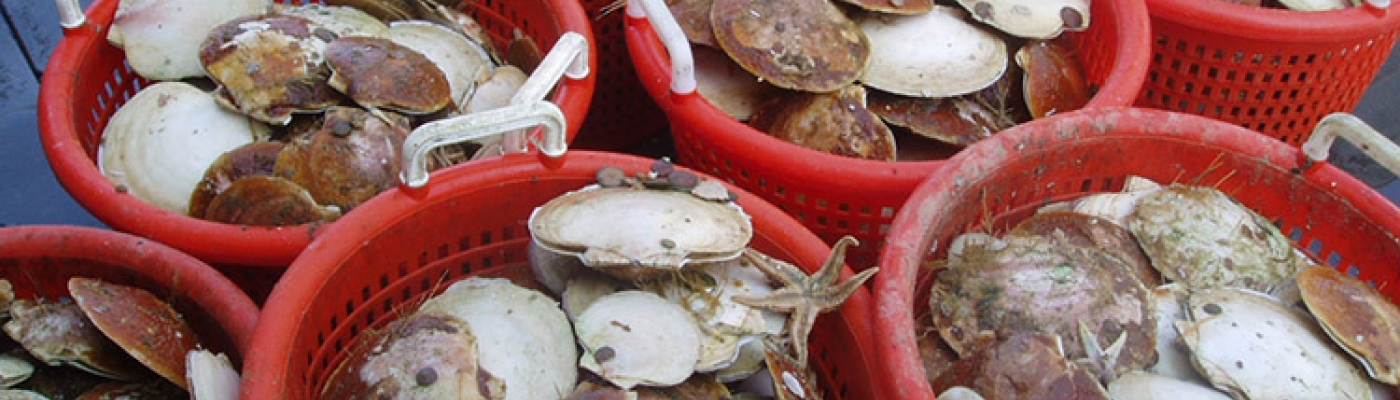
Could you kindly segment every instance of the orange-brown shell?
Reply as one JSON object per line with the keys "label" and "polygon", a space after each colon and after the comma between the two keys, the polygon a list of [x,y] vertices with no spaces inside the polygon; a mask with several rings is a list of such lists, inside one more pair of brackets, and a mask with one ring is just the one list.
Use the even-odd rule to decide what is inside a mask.
{"label": "orange-brown shell", "polygon": [[1373,287],[1362,281],[1328,267],[1312,266],[1300,271],[1295,278],[1305,303],[1328,335],[1339,345],[1366,367],[1367,371],[1374,379],[1392,385],[1400,384],[1400,308]]}
{"label": "orange-brown shell", "polygon": [[863,31],[838,8],[826,0],[797,0],[781,1],[759,0],[715,0],[711,8],[711,21],[719,46],[745,69],[776,86],[788,89],[813,92],[833,92],[849,85],[859,78],[869,63],[870,43]]}
{"label": "orange-brown shell", "polygon": [[1130,272],[1138,277],[1147,288],[1155,288],[1163,283],[1161,277],[1130,231],[1126,228],[1107,219],[1076,212],[1064,211],[1051,211],[1037,214],[1019,223],[1008,235],[1055,235],[1073,245],[1097,248],[1121,259]]}
{"label": "orange-brown shell", "polygon": [[932,10],[934,6],[934,0],[842,0],[842,2],[853,5],[865,10],[891,14],[919,14],[928,12]]}
{"label": "orange-brown shell", "polygon": [[328,84],[366,108],[386,108],[410,114],[427,114],[443,109],[452,101],[450,85],[444,72],[423,54],[385,38],[356,36],[340,38],[327,45],[325,54],[327,63],[333,72]]}
{"label": "orange-brown shell", "polygon": [[273,141],[260,141],[246,144],[223,154],[206,170],[204,177],[197,186],[191,197],[189,211],[190,217],[203,218],[212,199],[229,188],[238,179],[249,176],[267,176],[272,174],[275,163],[285,143]]}
{"label": "orange-brown shell", "polygon": [[719,48],[710,19],[711,15],[710,11],[714,0],[667,0],[666,2],[671,12],[689,41],[693,43],[716,48]]}
{"label": "orange-brown shell", "polygon": [[902,127],[918,135],[959,147],[964,147],[991,136],[1001,129],[994,123],[992,112],[974,101],[964,97],[944,98],[921,98],[902,96],[873,91],[869,97],[869,109],[891,125]]}
{"label": "orange-brown shell", "polygon": [[1021,399],[1054,400],[1071,400],[1109,399],[1108,394],[1093,376],[1076,363],[1068,361],[1062,353],[1060,341],[1053,335],[1024,332],[1012,335],[1004,340],[982,346],[976,351],[959,361],[950,369],[930,383],[936,393],[955,386],[969,387],[988,399],[1016,400]]}
{"label": "orange-brown shell", "polygon": [[1023,90],[1027,105],[1033,117],[1038,118],[1079,109],[1086,105],[1092,96],[1091,87],[1085,75],[1084,69],[1073,52],[1069,48],[1053,41],[1037,40],[1025,44],[1015,55],[1016,63],[1024,70]]}
{"label": "orange-brown shell", "polygon": [[339,102],[341,97],[326,82],[328,73],[322,60],[325,44],[334,38],[334,34],[303,18],[285,15],[246,16],[215,27],[202,46],[199,58],[210,78],[220,85],[215,93],[221,103],[261,121],[281,125],[288,123],[292,113],[321,111]]}
{"label": "orange-brown shell", "polygon": [[167,303],[145,290],[128,286],[114,284],[93,278],[73,277],[68,282],[69,292],[88,317],[105,335],[124,349],[134,358],[154,371],[182,388],[188,389],[186,378],[186,353],[198,347],[198,337],[182,316]]}
{"label": "orange-brown shell", "polygon": [[281,153],[274,170],[275,175],[289,179],[305,188],[319,204],[339,206],[342,212],[347,212],[382,191],[397,185],[401,165],[400,154],[403,141],[409,133],[409,120],[405,117],[384,112],[380,114],[393,121],[392,125],[366,110],[350,107],[336,107],[327,112],[321,129],[302,139],[291,142]]}
{"label": "orange-brown shell", "polygon": [[283,226],[296,225],[321,221],[333,221],[341,215],[338,209],[319,205],[304,188],[289,180],[280,177],[259,175],[244,177],[232,182],[228,188],[211,199],[204,218],[212,221],[231,224],[258,226]]}
{"label": "orange-brown shell", "polygon": [[865,89],[857,85],[851,85],[835,93],[810,93],[794,92],[772,99],[756,109],[750,121],[750,125],[775,137],[809,148],[833,154],[874,160],[895,161],[896,149],[892,131],[873,113],[865,105]]}

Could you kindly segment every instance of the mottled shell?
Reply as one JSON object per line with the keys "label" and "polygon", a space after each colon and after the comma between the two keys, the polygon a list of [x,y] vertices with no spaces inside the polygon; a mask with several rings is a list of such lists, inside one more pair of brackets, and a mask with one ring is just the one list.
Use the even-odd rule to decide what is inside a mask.
{"label": "mottled shell", "polygon": [[274,176],[250,176],[236,180],[225,190],[211,199],[203,217],[211,221],[233,224],[253,226],[286,226],[325,221],[334,221],[343,214],[338,206],[325,206],[318,203],[305,188],[287,179]]}
{"label": "mottled shell", "polygon": [[980,347],[960,360],[948,371],[930,383],[935,391],[942,391],[955,386],[964,386],[972,389],[986,398],[1007,400],[1032,399],[1044,400],[1097,399],[1108,400],[1109,396],[1093,375],[1076,363],[1069,361],[1063,351],[1060,340],[1057,336],[1043,333],[1018,332],[1004,339]]}
{"label": "mottled shell", "polygon": [[[1066,357],[1076,360],[1085,359],[1096,375],[1110,376],[1145,367],[1155,360],[1155,332],[1156,316],[1149,308],[1148,290],[1118,257],[1090,246],[1081,246],[1061,235],[1007,236],[1002,243],[963,243],[960,257],[950,257],[947,268],[938,275],[931,292],[929,302],[935,327],[954,350],[965,356],[972,353],[982,341],[995,337],[1005,337],[1017,332],[1041,332],[1059,335],[1069,344]],[[1112,348],[1118,340],[1124,341],[1116,359],[1096,360],[1096,353]],[[1112,370],[1100,370],[1109,365]]]}
{"label": "mottled shell", "polygon": [[950,97],[974,92],[994,83],[1005,73],[1008,63],[1008,52],[1005,43],[992,32],[966,21],[962,11],[954,7],[938,6],[928,13],[906,16],[870,13],[859,21],[860,26],[872,45],[869,65],[860,81],[872,88],[896,94],[915,97]]}
{"label": "mottled shell", "polygon": [[639,385],[656,386],[676,385],[691,376],[700,357],[701,334],[694,320],[685,309],[668,300],[649,292],[637,291],[621,291],[602,297],[580,315],[574,326],[577,337],[584,350],[578,365],[627,390]]}
{"label": "mottled shell", "polygon": [[1216,287],[1243,287],[1266,292],[1293,277],[1299,270],[1311,264],[1310,260],[1296,252],[1291,241],[1266,219],[1214,188],[1174,184],[1145,196],[1138,201],[1127,225],[1157,269],[1167,281],[1182,282],[1192,289]]}
{"label": "mottled shell", "polygon": [[490,78],[495,67],[486,48],[469,39],[462,34],[439,24],[423,21],[398,21],[391,24],[388,33],[389,39],[423,55],[443,72],[448,82],[452,101],[456,104],[464,104],[471,96],[476,87]]}
{"label": "mottled shell", "polygon": [[738,120],[743,121],[750,119],[756,107],[765,100],[781,92],[773,86],[765,83],[733,62],[730,58],[719,50],[703,47],[695,47],[693,51],[698,92],[708,101],[722,111]]}
{"label": "mottled shell", "polygon": [[1081,108],[1087,104],[1092,96],[1091,88],[1082,65],[1071,49],[1054,41],[1034,40],[1021,47],[1015,54],[1015,61],[1024,73],[1022,84],[1026,105],[1033,118],[1040,118]]}
{"label": "mottled shell", "polygon": [[74,299],[94,325],[135,359],[183,389],[190,387],[186,378],[186,354],[199,344],[198,338],[191,327],[173,307],[146,290],[134,287],[114,284],[94,278],[72,277],[66,284]]}
{"label": "mottled shell", "polygon": [[1116,400],[1173,400],[1182,399],[1205,400],[1232,400],[1230,396],[1213,388],[1195,382],[1182,380],[1168,376],[1139,371],[1135,371],[1126,374],[1109,383],[1107,387],[1108,393]]}
{"label": "mottled shell", "polygon": [[279,8],[276,12],[282,15],[289,15],[304,18],[334,33],[339,37],[358,36],[383,37],[387,35],[389,26],[379,19],[355,7],[309,3],[296,6]]}
{"label": "mottled shell", "polygon": [[188,214],[191,197],[207,168],[225,152],[268,136],[269,127],[219,107],[213,97],[189,84],[178,82],[162,82],[144,88],[117,110],[103,131],[103,138],[98,151],[98,166],[101,171],[117,188],[162,209],[183,215]]}
{"label": "mottled shell", "polygon": [[292,141],[280,154],[274,168],[274,175],[288,179],[305,188],[319,204],[337,206],[343,212],[347,212],[379,193],[397,185],[401,166],[400,155],[403,141],[410,131],[410,121],[404,116],[381,112],[377,115],[362,109],[350,107],[336,107],[327,112],[321,129],[305,137]]}
{"label": "mottled shell", "polygon": [[328,71],[324,63],[324,52],[328,42],[335,39],[334,33],[306,19],[288,15],[265,15],[235,19],[216,27],[205,41],[199,54],[200,60],[210,78],[219,85],[215,92],[216,98],[224,105],[261,121],[281,125],[289,123],[294,112],[319,112],[340,102],[341,96],[327,84]]}
{"label": "mottled shell", "polygon": [[869,109],[890,125],[902,127],[917,135],[958,147],[963,147],[990,137],[1000,130],[994,112],[968,97],[938,98],[925,98],[894,95],[878,91],[872,91],[868,93]]}
{"label": "mottled shell", "polygon": [[866,108],[865,89],[858,85],[850,85],[834,93],[813,93],[791,92],[772,99],[756,109],[749,123],[754,128],[786,141],[808,148],[832,154],[872,160],[895,161],[896,145],[892,131],[876,115]]}
{"label": "mottled shell", "polygon": [[203,77],[205,73],[198,57],[201,45],[213,27],[241,17],[260,15],[266,12],[269,0],[234,0],[224,1],[190,0],[121,0],[108,31],[107,40],[124,51],[126,61],[138,75],[153,81],[172,81],[188,78]]}
{"label": "mottled shell", "polygon": [[1370,391],[1366,378],[1347,356],[1337,349],[1307,316],[1262,293],[1242,288],[1195,289],[1188,300],[1187,309],[1191,321],[1178,323],[1177,327],[1183,340],[1192,351],[1194,361],[1199,371],[1216,387],[1240,399],[1369,399]]}
{"label": "mottled shell", "polygon": [[87,318],[79,307],[73,303],[38,302],[28,299],[18,299],[11,303],[10,311],[11,319],[5,322],[3,329],[9,337],[19,343],[31,355],[41,362],[50,365],[69,364],[97,375],[119,379],[134,379],[148,374],[148,370],[106,337]]}
{"label": "mottled shell", "polygon": [[753,228],[748,216],[734,203],[708,201],[680,191],[636,189],[627,187],[607,188],[595,187],[562,195],[535,209],[529,218],[528,225],[532,238],[539,246],[552,251],[580,256],[587,265],[624,278],[652,276],[679,269],[688,262],[722,261],[738,257],[753,236]]}
{"label": "mottled shell", "polygon": [[1372,378],[1393,385],[1400,384],[1400,308],[1375,288],[1360,280],[1343,274],[1335,269],[1321,266],[1314,266],[1305,269],[1298,274],[1296,281],[1304,302],[1329,337],[1360,362]]}
{"label": "mottled shell", "polygon": [[[740,259],[692,266],[681,272],[678,279],[664,278],[642,284],[643,288],[660,294],[665,298],[680,305],[691,313],[701,331],[701,355],[695,367],[696,372],[709,372],[724,369],[736,362],[743,345],[770,331],[767,318],[771,312],[744,305],[733,300],[734,296],[760,297],[775,290],[768,284],[768,278],[762,271]],[[777,318],[786,318],[786,314],[779,314]]]}
{"label": "mottled shell", "polygon": [[848,86],[863,74],[869,61],[870,43],[861,29],[838,8],[826,0],[765,1],[761,0],[715,0],[711,7],[711,23],[720,47],[745,69],[773,85],[786,89],[814,92],[832,92]]}
{"label": "mottled shell", "polygon": [[1064,30],[1076,31],[1088,28],[1090,21],[1090,0],[957,0],[964,9],[970,12],[975,20],[985,23],[1013,36],[1032,39],[1047,39],[1056,37]]}
{"label": "mottled shell", "polygon": [[1008,234],[1021,236],[1044,235],[1060,238],[1075,246],[1096,248],[1120,259],[1135,276],[1148,288],[1156,287],[1162,283],[1160,275],[1153,267],[1147,256],[1138,245],[1133,235],[1124,227],[1106,219],[1076,212],[1042,212],[1017,224]]}
{"label": "mottled shell", "polygon": [[205,214],[212,199],[230,188],[236,180],[250,176],[272,176],[277,157],[286,143],[278,141],[258,141],[248,143],[224,153],[210,164],[192,194],[188,206],[189,215],[196,218],[205,218]]}
{"label": "mottled shell", "polygon": [[442,109],[451,103],[453,92],[446,74],[431,59],[411,48],[385,38],[361,37],[344,37],[329,43],[325,49],[326,62],[332,73],[327,83],[362,106],[371,109],[384,108],[414,115],[428,114]]}
{"label": "mottled shell", "polygon": [[499,399],[504,395],[505,385],[492,371],[486,371],[480,362],[482,347],[466,322],[448,315],[415,313],[393,321],[381,330],[361,332],[349,356],[332,372],[321,392],[321,398],[368,398],[453,399],[458,398]]}
{"label": "mottled shell", "polygon": [[554,300],[540,292],[518,286],[506,279],[473,277],[454,283],[442,293],[425,302],[417,313],[427,315],[445,315],[465,321],[476,338],[480,368],[503,382],[506,400],[550,398],[572,390],[578,375],[577,362],[579,355],[568,319]]}

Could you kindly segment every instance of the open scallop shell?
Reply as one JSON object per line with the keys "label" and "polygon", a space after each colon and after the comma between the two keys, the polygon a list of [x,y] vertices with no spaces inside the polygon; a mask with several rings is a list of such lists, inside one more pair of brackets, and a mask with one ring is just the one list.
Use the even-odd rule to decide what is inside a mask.
{"label": "open scallop shell", "polygon": [[129,380],[149,375],[149,371],[105,336],[90,322],[79,307],[72,303],[39,302],[28,299],[18,299],[12,303],[10,311],[12,318],[3,325],[6,334],[37,360],[51,366],[66,364],[102,377]]}
{"label": "open scallop shell", "polygon": [[719,46],[745,69],[776,86],[787,89],[814,92],[831,92],[849,85],[863,74],[869,61],[870,44],[862,30],[838,8],[826,0],[757,1],[751,0],[715,0],[711,7],[711,21]]}
{"label": "open scallop shell", "polygon": [[227,190],[236,181],[247,176],[272,176],[275,163],[285,143],[278,141],[257,141],[248,143],[222,154],[207,169],[203,177],[192,194],[189,203],[189,215],[196,218],[203,218],[212,199]]}
{"label": "open scallop shell", "polygon": [[993,33],[966,21],[962,11],[954,7],[938,6],[929,13],[905,16],[870,13],[860,20],[860,26],[870,42],[871,50],[869,65],[860,80],[870,87],[891,93],[916,97],[950,97],[974,92],[995,83],[1005,72],[1009,61],[1006,43]]}
{"label": "open scallop shell", "polygon": [[1242,288],[1195,289],[1188,299],[1187,312],[1192,320],[1177,323],[1177,328],[1183,340],[1192,351],[1192,358],[1199,371],[1216,387],[1240,399],[1369,399],[1371,390],[1362,372],[1324,336],[1316,324],[1305,315],[1262,293]]}
{"label": "open scallop shell", "polygon": [[958,0],[959,4],[972,14],[973,18],[1014,36],[1032,39],[1047,39],[1056,37],[1064,30],[1076,31],[1086,29],[1090,22],[1090,0]]}
{"label": "open scallop shell", "polygon": [[833,93],[819,93],[789,92],[769,100],[757,108],[749,123],[753,127],[780,139],[808,148],[832,154],[872,160],[895,161],[896,147],[893,132],[866,106],[864,86],[851,85]]}
{"label": "open scallop shell", "polygon": [[748,216],[735,203],[708,201],[680,191],[593,187],[560,196],[535,209],[527,222],[535,244],[552,251],[580,256],[586,265],[626,278],[653,276],[678,269],[688,262],[722,261],[737,258],[753,236],[753,228]]}
{"label": "open scallop shell", "polygon": [[1158,358],[1146,371],[1158,375],[1185,381],[1195,382],[1202,385],[1209,385],[1196,370],[1191,360],[1190,350],[1181,340],[1180,334],[1176,329],[1176,322],[1189,320],[1184,306],[1190,293],[1181,283],[1172,283],[1153,288],[1150,294],[1152,306],[1157,315],[1157,342],[1156,346]]}
{"label": "open scallop shell", "polygon": [[343,214],[338,206],[326,206],[319,204],[305,188],[287,179],[274,176],[250,176],[236,180],[218,195],[211,199],[203,217],[207,220],[231,224],[255,226],[287,226],[324,221],[333,221]]}
{"label": "open scallop shell", "polygon": [[621,291],[602,297],[580,315],[575,324],[578,340],[584,349],[580,366],[627,390],[639,385],[664,386],[678,384],[691,376],[700,357],[701,334],[694,320],[686,310],[672,302],[649,292],[637,291]]}
{"label": "open scallop shell", "polygon": [[1328,336],[1361,363],[1371,377],[1379,381],[1392,385],[1400,384],[1400,308],[1375,288],[1358,279],[1345,275],[1334,269],[1321,266],[1314,266],[1305,269],[1299,273],[1296,279],[1303,300]]}
{"label": "open scallop shell", "polygon": [[267,11],[269,0],[238,0],[218,1],[196,0],[121,0],[113,18],[107,37],[108,41],[124,50],[127,62],[137,74],[147,79],[159,81],[171,81],[205,76],[205,72],[198,57],[201,46],[213,27],[241,17],[261,15]]}

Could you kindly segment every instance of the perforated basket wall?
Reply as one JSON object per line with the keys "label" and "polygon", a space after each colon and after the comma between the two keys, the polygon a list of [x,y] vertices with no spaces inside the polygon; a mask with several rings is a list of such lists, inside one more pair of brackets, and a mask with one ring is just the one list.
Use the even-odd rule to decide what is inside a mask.
{"label": "perforated basket wall", "polygon": [[1047,203],[1078,198],[1088,193],[1119,191],[1128,176],[1135,175],[1166,183],[1176,182],[1216,187],[1272,221],[1302,249],[1315,259],[1377,285],[1393,300],[1400,299],[1400,271],[1394,260],[1400,260],[1400,208],[1332,164],[1307,164],[1300,151],[1278,141],[1231,124],[1192,115],[1153,110],[1119,108],[1080,111],[1026,124],[970,147],[921,184],[895,219],[874,284],[876,299],[874,337],[880,361],[877,374],[891,399],[933,398],[915,342],[915,318],[927,312],[928,269],[920,266],[927,262],[946,258],[948,244],[959,234],[976,231],[1000,234]]}
{"label": "perforated basket wall", "polygon": [[638,78],[627,50],[624,34],[624,13],[618,0],[579,0],[592,20],[593,33],[598,45],[598,76],[592,104],[577,137],[572,143],[575,148],[599,150],[622,151],[630,150],[663,133],[667,127],[664,113],[646,94],[645,90]]}

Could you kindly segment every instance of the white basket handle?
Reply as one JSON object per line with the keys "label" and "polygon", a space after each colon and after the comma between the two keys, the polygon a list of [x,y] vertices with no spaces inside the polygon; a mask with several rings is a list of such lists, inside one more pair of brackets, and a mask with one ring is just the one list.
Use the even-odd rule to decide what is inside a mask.
{"label": "white basket handle", "polygon": [[671,59],[672,76],[671,91],[676,94],[690,94],[696,91],[696,85],[694,61],[689,41],[671,13],[669,7],[661,0],[628,0],[626,9],[628,16],[636,18],[647,18],[663,43]]}
{"label": "white basket handle", "polygon": [[543,154],[550,157],[560,157],[566,149],[566,122],[562,110],[555,104],[542,100],[527,103],[508,105],[503,107],[425,123],[416,129],[405,139],[402,149],[403,163],[399,181],[411,188],[420,188],[428,183],[427,163],[430,151],[439,147],[488,137],[508,132],[518,131],[543,125],[545,138],[540,147]]}
{"label": "white basket handle", "polygon": [[[508,104],[513,105],[525,104],[542,100],[564,75],[571,79],[583,79],[590,73],[588,65],[588,43],[584,36],[575,32],[565,32],[556,42],[540,63],[509,101]],[[523,153],[528,151],[526,131],[512,131],[505,133],[502,139],[502,153]],[[556,157],[562,154],[565,150],[562,144],[555,146],[538,146],[549,156]],[[550,138],[546,137],[546,143]]]}
{"label": "white basket handle", "polygon": [[80,5],[78,0],[55,0],[56,5],[60,16],[60,25],[66,29],[71,29],[83,26],[86,22],[86,16]]}
{"label": "white basket handle", "polygon": [[1339,135],[1395,175],[1400,176],[1400,146],[1387,138],[1356,116],[1346,112],[1337,112],[1328,115],[1321,119],[1309,139],[1300,147],[1311,162],[1323,162],[1328,159],[1331,146]]}

